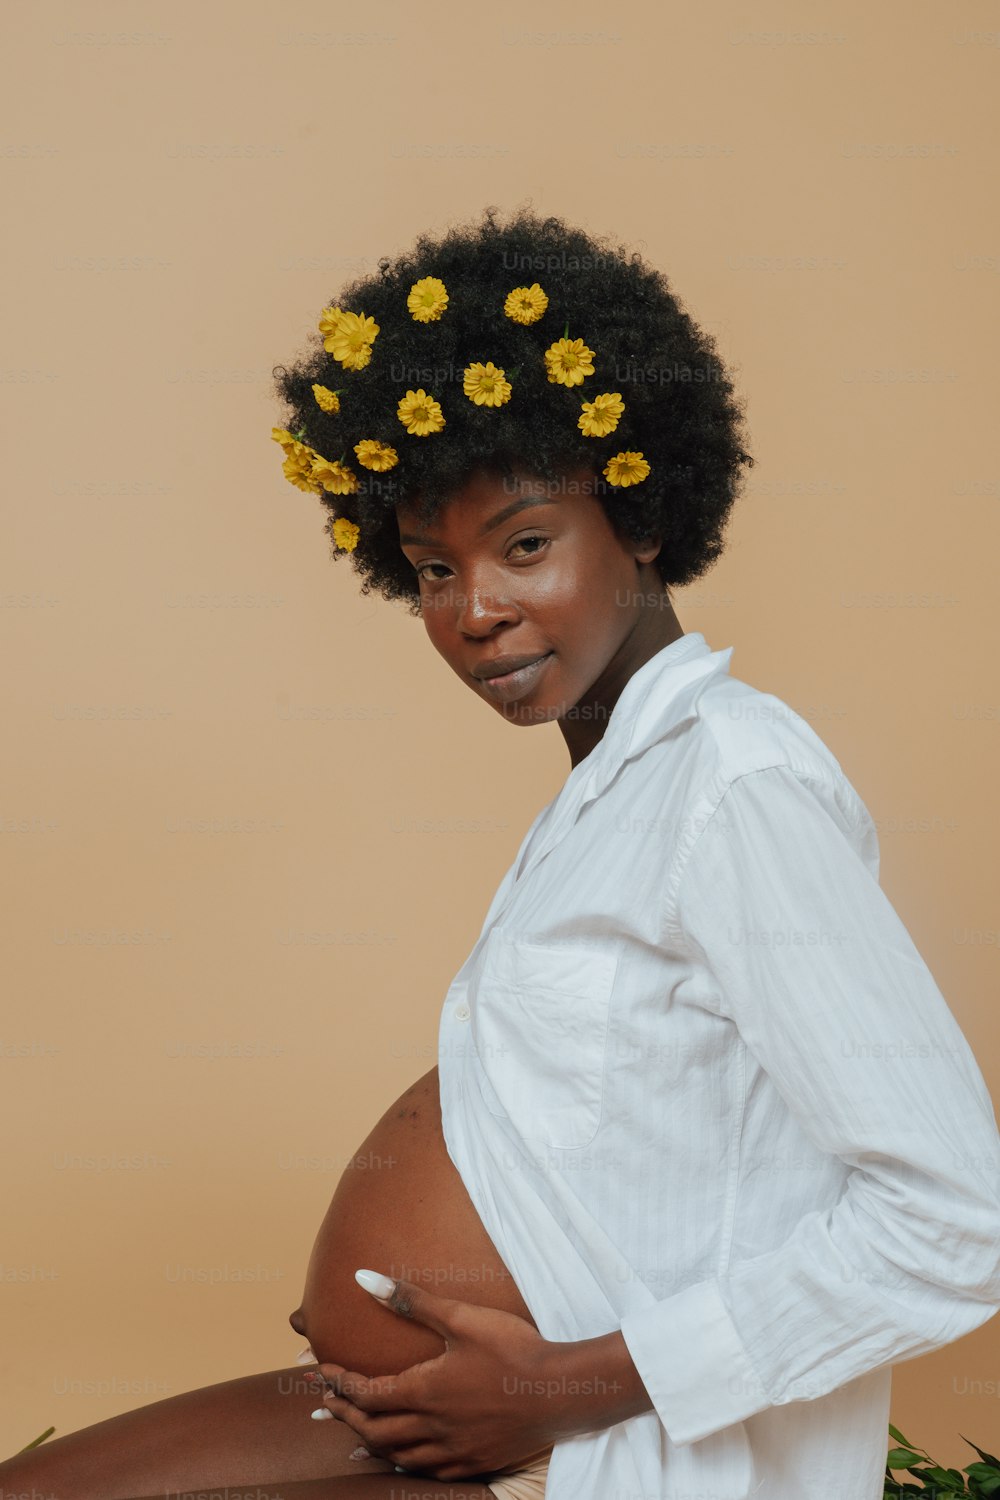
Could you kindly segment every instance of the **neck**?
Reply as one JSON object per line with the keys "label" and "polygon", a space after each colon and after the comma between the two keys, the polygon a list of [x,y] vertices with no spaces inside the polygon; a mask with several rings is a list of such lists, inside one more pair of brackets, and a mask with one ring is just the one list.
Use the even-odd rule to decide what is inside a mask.
{"label": "neck", "polygon": [[645,662],[685,633],[664,594],[663,606],[640,608],[637,612],[634,626],[600,675],[574,707],[572,716],[557,720],[569,751],[572,769],[584,759],[602,738],[612,711],[626,683]]}

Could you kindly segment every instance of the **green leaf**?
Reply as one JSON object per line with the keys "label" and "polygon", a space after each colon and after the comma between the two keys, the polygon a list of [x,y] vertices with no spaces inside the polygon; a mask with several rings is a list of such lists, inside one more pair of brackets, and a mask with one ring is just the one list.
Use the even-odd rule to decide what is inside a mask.
{"label": "green leaf", "polygon": [[964,1476],[960,1474],[958,1476],[957,1485],[954,1477],[949,1471],[937,1465],[931,1465],[920,1471],[921,1477],[934,1482],[942,1492],[948,1494],[952,1493],[967,1494]]}
{"label": "green leaf", "polygon": [[925,1450],[920,1449],[918,1445],[913,1444],[907,1439],[903,1435],[899,1430],[890,1423],[888,1429],[893,1438],[904,1447],[913,1452],[917,1453],[921,1453],[928,1457]]}
{"label": "green leaf", "polygon": [[907,1448],[898,1447],[888,1451],[887,1459],[887,1467],[891,1469],[908,1469],[911,1465],[922,1461],[918,1454]]}
{"label": "green leaf", "polygon": [[969,1440],[964,1438],[964,1436],[960,1434],[969,1446],[973,1447],[983,1461],[994,1466],[1000,1472],[1000,1460],[990,1454],[985,1452]]}

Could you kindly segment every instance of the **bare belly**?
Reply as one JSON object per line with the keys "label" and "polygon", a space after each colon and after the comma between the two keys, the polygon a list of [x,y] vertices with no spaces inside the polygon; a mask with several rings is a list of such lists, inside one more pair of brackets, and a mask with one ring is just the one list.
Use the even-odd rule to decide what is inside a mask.
{"label": "bare belly", "polygon": [[301,1308],[292,1315],[292,1324],[308,1339],[317,1356],[366,1375],[391,1374],[443,1352],[444,1342],[439,1334],[382,1306],[353,1279],[356,1268],[368,1268],[446,1296],[518,1314],[536,1327],[513,1279],[485,1229],[446,1148],[441,1129],[438,1071],[435,1066],[400,1096],[357,1149],[334,1194],[312,1249]]}

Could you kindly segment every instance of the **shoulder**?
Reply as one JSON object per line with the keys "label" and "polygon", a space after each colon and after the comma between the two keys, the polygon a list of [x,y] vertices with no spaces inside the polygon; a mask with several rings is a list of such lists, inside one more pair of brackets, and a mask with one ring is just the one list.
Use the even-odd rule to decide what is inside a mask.
{"label": "shoulder", "polygon": [[775,695],[727,674],[709,680],[697,697],[688,727],[699,771],[692,788],[697,787],[698,817],[692,824],[696,832],[745,779],[777,802],[807,793],[823,806],[877,873],[878,847],[874,823],[864,802],[831,749],[801,714]]}

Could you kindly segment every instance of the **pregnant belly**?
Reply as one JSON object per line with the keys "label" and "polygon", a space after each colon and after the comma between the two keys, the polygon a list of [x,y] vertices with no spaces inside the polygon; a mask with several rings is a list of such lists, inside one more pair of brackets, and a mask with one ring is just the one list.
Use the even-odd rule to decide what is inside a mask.
{"label": "pregnant belly", "polygon": [[490,1239],[447,1152],[441,1129],[438,1071],[435,1066],[391,1105],[356,1151],[339,1182],[315,1241],[308,1267],[302,1305],[289,1321],[307,1338],[319,1360],[334,1362],[366,1375],[394,1374],[414,1363],[438,1356],[446,1345],[439,1334],[384,1307],[354,1281],[354,1270],[366,1267],[446,1296],[514,1313],[536,1326],[512,1277]]}

